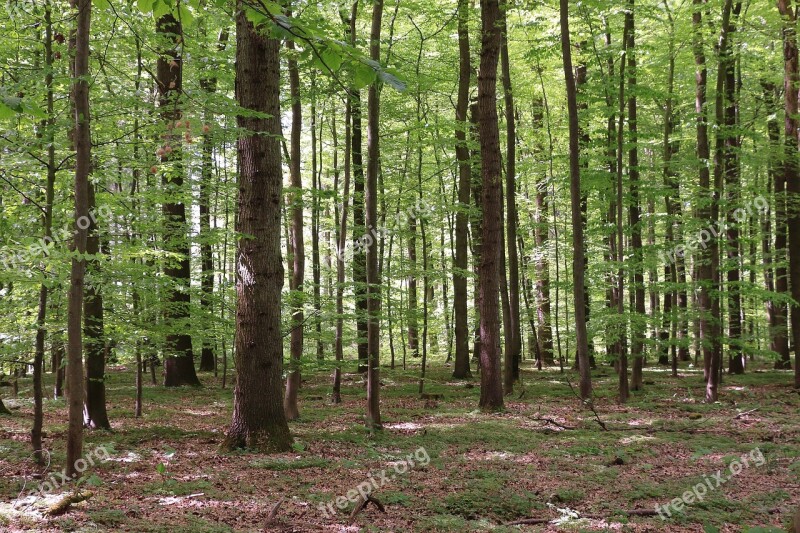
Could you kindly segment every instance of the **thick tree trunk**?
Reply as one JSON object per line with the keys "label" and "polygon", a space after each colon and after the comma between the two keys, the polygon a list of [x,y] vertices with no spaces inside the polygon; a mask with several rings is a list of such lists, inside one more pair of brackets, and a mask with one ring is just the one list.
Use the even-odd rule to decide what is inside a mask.
{"label": "thick tree trunk", "polygon": [[462,379],[471,377],[469,358],[468,296],[467,283],[468,255],[468,221],[470,202],[471,165],[469,148],[467,142],[467,134],[469,127],[467,117],[471,76],[470,46],[468,29],[469,25],[469,0],[458,0],[459,75],[458,98],[456,108],[456,155],[459,167],[458,180],[458,208],[455,225],[455,255],[453,281],[454,299],[455,343],[455,360],[453,378]]}
{"label": "thick tree trunk", "polygon": [[91,13],[91,0],[72,0],[71,6],[76,10],[76,29],[70,45],[73,49],[74,64],[72,88],[72,96],[74,104],[74,126],[73,137],[76,158],[74,186],[75,218],[74,249],[78,256],[72,259],[67,322],[68,348],[67,386],[69,390],[68,411],[69,418],[66,455],[66,474],[70,477],[77,476],[76,462],[83,456],[83,423],[84,383],[82,329],[83,296],[86,265],[85,259],[87,238],[87,228],[78,222],[89,215],[89,177],[91,165],[90,107],[89,100],[89,65]]}
{"label": "thick tree trunk", "polygon": [[[783,179],[786,189],[786,223],[788,227],[789,251],[789,284],[791,288],[791,295],[795,302],[800,302],[800,164],[797,153],[800,122],[797,118],[798,110],[798,89],[800,89],[800,74],[798,64],[798,51],[796,27],[797,21],[797,6],[793,9],[789,0],[778,0],[778,8],[784,20],[783,34],[784,40],[784,87],[785,109],[785,150],[783,162]],[[794,387],[800,389],[800,305],[793,305],[791,309],[791,322],[795,355]],[[776,186],[776,198],[779,193]]]}
{"label": "thick tree trunk", "polygon": [[[176,254],[179,258],[168,258],[164,267],[164,274],[171,284],[165,298],[164,321],[168,331],[165,348],[165,386],[172,387],[186,385],[201,386],[195,371],[190,328],[190,287],[191,283],[189,229],[186,216],[186,207],[182,200],[184,193],[184,179],[179,146],[181,142],[178,126],[182,115],[179,102],[182,92],[182,58],[178,52],[182,47],[182,25],[171,13],[158,18],[156,31],[164,41],[173,44],[170,48],[162,51],[157,62],[157,79],[160,115],[167,129],[164,139],[162,162],[170,164],[173,168],[162,172],[163,185],[170,193],[170,200],[163,204],[164,227],[163,244],[166,251]],[[185,136],[192,135],[187,129]]]}
{"label": "thick tree trunk", "polygon": [[[368,98],[368,163],[365,187],[366,231],[374,235],[374,242],[368,247],[366,268],[368,325],[367,329],[368,351],[366,426],[373,430],[381,429],[379,361],[380,351],[380,327],[381,285],[378,256],[379,242],[382,238],[378,228],[378,180],[380,157],[379,134],[380,102],[378,80],[369,87]],[[374,0],[370,38],[370,58],[377,63],[380,59],[380,43],[383,8],[383,0]]]}
{"label": "thick tree trunk", "polygon": [[572,54],[569,27],[569,0],[560,0],[560,17],[561,43],[569,119],[570,183],[570,191],[573,237],[573,291],[575,310],[575,331],[580,373],[580,396],[585,401],[591,401],[592,390],[588,346],[588,339],[585,310],[584,291],[584,257],[583,230],[581,220],[581,188],[580,165],[580,133],[576,87],[572,64]]}
{"label": "thick tree trunk", "polygon": [[294,53],[295,45],[292,40],[288,40],[286,45],[288,50],[288,73],[290,88],[292,123],[290,137],[290,160],[289,164],[291,191],[290,198],[291,228],[290,235],[292,251],[291,257],[292,265],[292,273],[290,281],[290,298],[292,313],[290,340],[290,358],[289,373],[287,377],[284,405],[287,420],[299,419],[298,395],[301,382],[300,364],[303,353],[304,337],[304,293],[305,254],[304,241],[303,191],[301,168],[302,105],[300,93],[300,82],[298,66]]}
{"label": "thick tree trunk", "polygon": [[280,452],[291,450],[292,441],[282,404],[283,344],[281,340],[281,294],[284,271],[281,250],[282,169],[280,147],[280,41],[258,34],[249,21],[240,1],[237,17],[236,97],[240,106],[268,117],[238,116],[237,125],[244,130],[238,142],[239,188],[237,232],[251,237],[239,239],[236,266],[237,296],[235,353],[237,374],[232,421],[223,449],[246,448],[259,451]]}
{"label": "thick tree trunk", "polygon": [[481,245],[482,249],[480,269],[480,351],[481,381],[480,408],[485,411],[500,410],[503,406],[503,391],[499,349],[500,337],[498,300],[499,292],[499,265],[502,229],[501,206],[501,160],[498,117],[496,104],[497,92],[497,73],[501,44],[501,9],[498,0],[481,0],[482,30],[482,41],[478,83],[479,133],[482,172],[482,199],[483,217]]}

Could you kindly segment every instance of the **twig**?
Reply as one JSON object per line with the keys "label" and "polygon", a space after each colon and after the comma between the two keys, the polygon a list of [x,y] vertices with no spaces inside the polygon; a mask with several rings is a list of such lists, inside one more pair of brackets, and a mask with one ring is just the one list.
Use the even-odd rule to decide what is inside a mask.
{"label": "twig", "polygon": [[574,430],[578,427],[570,426],[566,426],[561,424],[550,418],[546,417],[527,417],[530,419],[535,421],[539,421],[554,425],[561,428],[565,430]]}
{"label": "twig", "polygon": [[354,522],[357,515],[364,509],[365,509],[369,502],[372,502],[381,512],[385,514],[386,512],[384,505],[376,498],[369,494],[365,497],[360,497],[359,500],[350,515],[348,519],[348,525],[352,525]]}
{"label": "twig", "polygon": [[735,420],[737,420],[745,416],[758,410],[759,409],[758,407],[753,409],[740,413],[733,418]]}

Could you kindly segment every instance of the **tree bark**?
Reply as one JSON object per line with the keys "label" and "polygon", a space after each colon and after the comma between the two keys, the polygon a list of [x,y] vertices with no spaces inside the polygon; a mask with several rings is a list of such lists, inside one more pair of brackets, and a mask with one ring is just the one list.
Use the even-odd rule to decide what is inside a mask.
{"label": "tree bark", "polygon": [[[536,276],[536,294],[538,325],[537,337],[540,344],[540,352],[543,364],[554,364],[553,345],[553,339],[551,325],[550,290],[550,268],[547,249],[549,240],[550,225],[548,216],[549,206],[547,172],[543,170],[539,175],[536,185],[536,212],[534,236],[538,250],[535,268]],[[544,102],[540,100],[535,103],[532,126],[539,131],[544,128]],[[544,153],[544,147],[540,145],[536,148],[539,153]]]}
{"label": "tree bark", "polygon": [[471,65],[469,35],[469,0],[458,0],[459,75],[458,96],[456,108],[456,155],[459,167],[458,180],[458,207],[455,224],[455,255],[453,280],[455,336],[455,360],[453,378],[464,379],[471,377],[469,357],[468,295],[467,284],[468,256],[468,221],[470,205],[471,164],[467,136],[469,125],[467,117],[472,70]]}
{"label": "tree bark", "polygon": [[584,284],[584,267],[583,230],[581,220],[581,187],[580,164],[580,133],[576,87],[572,64],[572,54],[569,27],[569,0],[560,0],[560,17],[561,43],[569,119],[570,185],[570,191],[573,237],[573,291],[575,310],[577,356],[579,360],[580,380],[580,395],[582,400],[591,401],[592,390],[588,348],[588,339],[583,288]]}
{"label": "tree bark", "polygon": [[517,140],[514,96],[512,86],[507,37],[508,32],[507,13],[505,9],[501,13],[502,20],[501,57],[502,78],[504,94],[506,129],[506,239],[508,267],[508,290],[510,318],[509,325],[511,336],[507,341],[506,357],[510,360],[509,369],[511,374],[506,377],[506,388],[513,387],[513,383],[519,380],[522,345],[521,332],[520,291],[519,258],[517,232],[518,219],[516,199],[516,146]]}
{"label": "tree bark", "polygon": [[497,74],[501,43],[501,11],[506,5],[500,6],[498,0],[481,0],[482,30],[482,41],[478,82],[479,133],[482,171],[482,199],[483,217],[481,245],[482,249],[480,271],[480,340],[481,390],[479,406],[483,411],[495,411],[503,408],[503,392],[499,350],[500,338],[498,299],[499,293],[499,264],[502,232],[501,203],[501,158],[497,109]]}
{"label": "tree bark", "polygon": [[[86,287],[84,305],[84,327],[86,370],[86,395],[84,409],[84,425],[90,429],[111,429],[106,407],[105,373],[106,355],[106,341],[104,331],[103,295],[99,286],[93,284]],[[87,239],[87,253],[92,258],[87,261],[87,267],[94,279],[99,281],[100,269],[99,257],[101,253],[100,238],[98,231],[98,220],[96,216],[91,216]],[[89,210],[91,214],[96,208],[95,184],[89,184]]]}
{"label": "tree bark", "polygon": [[270,452],[283,452],[291,449],[292,439],[284,413],[282,393],[283,350],[280,315],[284,270],[281,252],[282,169],[280,147],[280,41],[259,34],[248,20],[240,0],[237,13],[236,95],[239,105],[268,117],[238,116],[237,125],[244,130],[238,142],[239,186],[237,233],[252,236],[238,240],[236,274],[237,296],[235,354],[237,373],[232,421],[222,449],[244,448]]}
{"label": "tree bark", "polygon": [[[367,331],[368,353],[366,426],[372,430],[382,429],[380,409],[380,384],[379,371],[381,287],[378,256],[379,242],[382,238],[378,228],[378,182],[380,150],[379,142],[380,94],[377,79],[370,87],[368,93],[368,163],[365,187],[366,231],[374,235],[374,242],[367,248],[367,263],[366,267],[368,324]],[[370,38],[370,58],[377,63],[380,59],[380,44],[383,7],[383,0],[374,0]]]}
{"label": "tree bark", "polygon": [[[628,87],[630,92],[628,99],[628,124],[630,137],[629,142],[631,147],[628,153],[628,173],[630,184],[630,204],[629,211],[631,230],[631,246],[633,253],[632,270],[634,305],[635,314],[639,317],[645,318],[645,301],[644,272],[642,246],[642,232],[641,209],[639,198],[639,184],[640,178],[638,145],[637,98],[636,92],[637,80],[635,50],[635,0],[629,0],[625,18],[630,20],[628,27],[628,37],[627,53],[629,65]],[[635,391],[641,390],[643,383],[643,349],[645,330],[638,325],[639,321],[635,317],[632,324],[631,355],[633,359],[633,365],[631,377],[631,389]]]}
{"label": "tree bark", "polygon": [[72,96],[74,108],[74,122],[73,139],[76,157],[74,187],[75,216],[74,251],[78,255],[72,258],[67,321],[68,347],[67,385],[69,390],[68,413],[69,418],[66,457],[66,472],[68,477],[77,476],[76,462],[81,458],[83,449],[83,421],[84,383],[82,329],[83,296],[86,265],[85,259],[87,238],[87,229],[77,222],[89,215],[89,177],[91,165],[90,107],[89,98],[89,65],[91,13],[91,0],[72,0],[71,7],[77,11],[74,38],[70,44],[74,51],[74,66],[72,82]]}
{"label": "tree bark", "polygon": [[162,180],[170,200],[164,203],[162,209],[164,218],[163,245],[166,251],[175,254],[180,258],[168,258],[164,267],[164,274],[171,284],[165,297],[164,322],[169,331],[166,337],[164,369],[165,373],[164,386],[175,387],[184,385],[201,386],[195,370],[191,336],[187,333],[190,329],[190,287],[191,283],[189,229],[186,216],[186,208],[183,202],[184,188],[183,169],[181,163],[180,134],[176,126],[182,116],[179,102],[182,92],[182,58],[179,51],[182,47],[182,25],[171,13],[158,18],[156,31],[164,41],[172,44],[169,48],[161,51],[157,63],[157,80],[160,115],[167,129],[164,139],[164,154],[161,162],[169,166],[162,171]]}
{"label": "tree bark", "polygon": [[304,337],[304,290],[305,256],[304,241],[303,190],[301,168],[302,102],[301,103],[299,70],[296,58],[294,41],[288,39],[286,45],[289,52],[287,61],[290,90],[292,123],[290,137],[290,160],[289,165],[291,189],[290,194],[291,229],[290,234],[292,249],[292,275],[290,281],[290,299],[292,311],[290,342],[290,362],[286,385],[284,405],[287,420],[299,419],[298,395],[301,382],[300,366],[303,353]]}

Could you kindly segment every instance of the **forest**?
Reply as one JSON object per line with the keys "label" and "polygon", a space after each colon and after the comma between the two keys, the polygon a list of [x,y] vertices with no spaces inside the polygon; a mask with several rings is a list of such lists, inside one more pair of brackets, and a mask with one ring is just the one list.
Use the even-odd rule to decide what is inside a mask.
{"label": "forest", "polygon": [[0,19],[0,532],[122,531],[149,532],[473,531],[800,532],[800,117],[799,0],[318,0],[4,0]]}

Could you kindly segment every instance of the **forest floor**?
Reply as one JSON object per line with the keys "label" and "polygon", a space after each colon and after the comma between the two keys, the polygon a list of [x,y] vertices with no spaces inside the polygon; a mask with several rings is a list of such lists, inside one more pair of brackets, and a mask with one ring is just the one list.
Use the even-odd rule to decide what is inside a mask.
{"label": "forest floor", "polygon": [[[301,394],[301,419],[290,424],[296,440],[294,452],[274,456],[217,453],[232,409],[232,389],[221,390],[219,379],[203,374],[204,388],[168,390],[147,384],[144,391],[144,417],[133,418],[133,372],[120,368],[109,370],[108,404],[114,432],[87,432],[85,451],[103,459],[88,470],[81,487],[94,495],[60,517],[43,517],[43,501],[24,496],[63,467],[67,415],[64,401],[45,402],[45,447],[52,453],[50,469],[43,477],[31,460],[28,441],[32,414],[30,380],[20,381],[19,398],[5,398],[14,415],[0,418],[0,531],[254,532],[259,531],[637,531],[703,532],[722,531],[785,531],[791,513],[800,505],[800,395],[791,389],[789,372],[749,370],[745,376],[725,376],[717,405],[706,405],[701,374],[685,367],[675,379],[664,368],[646,368],[644,391],[634,392],[628,405],[616,404],[616,376],[611,368],[599,368],[594,374],[596,412],[609,430],[604,432],[591,410],[583,409],[558,369],[539,371],[525,365],[522,386],[507,399],[504,413],[482,414],[476,410],[480,387],[448,379],[451,369],[434,369],[426,382],[426,392],[443,396],[439,399],[422,399],[417,393],[417,370],[382,370],[382,411],[385,429],[373,435],[364,430],[365,389],[358,374],[345,374],[342,405],[330,405],[328,372],[306,374]],[[371,504],[347,526],[353,502],[333,516],[319,509],[371,478],[383,485],[372,494],[385,505],[385,514]],[[656,509],[694,489],[696,499],[703,484],[712,488],[679,511],[670,507],[671,517],[627,515],[621,511]],[[47,501],[52,501],[74,488],[73,484],[55,487]],[[544,524],[513,526],[504,524],[527,518],[540,519]],[[267,519],[279,501],[273,523]],[[412,454],[414,465],[402,464]],[[725,482],[717,488],[718,471]]]}

